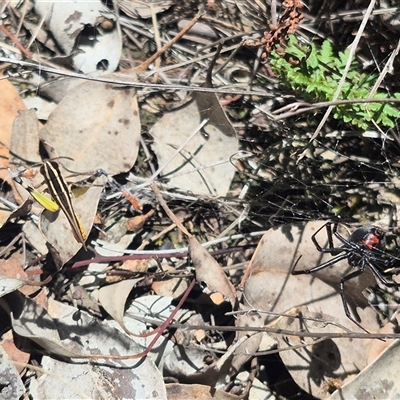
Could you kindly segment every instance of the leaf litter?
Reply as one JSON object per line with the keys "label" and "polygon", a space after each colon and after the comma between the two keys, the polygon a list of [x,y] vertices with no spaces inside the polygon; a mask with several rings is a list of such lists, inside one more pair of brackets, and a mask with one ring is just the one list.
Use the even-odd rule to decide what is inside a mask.
{"label": "leaf litter", "polygon": [[[340,141],[337,152],[310,146],[307,162],[295,163],[294,151],[309,137],[298,135],[302,122],[293,121],[293,131],[255,113],[254,102],[273,113],[262,97],[240,94],[252,71],[257,91],[276,100],[278,92],[268,93],[275,84],[265,68],[254,69],[248,55],[234,38],[254,22],[271,28],[255,45],[262,45],[267,59],[271,36],[285,46],[287,29],[298,30],[304,22],[298,2],[284,2],[281,18],[273,25],[262,24],[265,8],[246,2],[223,14],[218,2],[207,2],[207,11],[226,21],[221,25],[205,16],[191,35],[186,33],[201,15],[188,24],[183,18],[175,26],[187,28],[179,33],[158,29],[171,23],[168,17],[189,15],[185,3],[141,4],[123,2],[118,20],[102,4],[54,4],[50,10],[37,2],[34,10],[48,26],[37,25],[31,42],[24,42],[26,57],[35,39],[42,49],[33,58],[59,68],[64,65],[91,76],[108,78],[108,82],[58,78],[38,70],[27,78],[41,101],[53,100],[47,118],[43,112],[25,111],[21,99],[8,93],[7,100],[14,108],[4,111],[6,123],[1,126],[3,179],[12,187],[11,212],[5,208],[1,231],[8,232],[12,226],[23,232],[23,252],[17,238],[4,247],[4,267],[11,276],[1,275],[3,330],[27,339],[23,355],[14,354],[7,365],[13,385],[1,394],[15,399],[28,387],[31,398],[193,398],[197,396],[219,398],[264,398],[273,394],[289,397],[298,394],[323,398],[339,387],[349,398],[366,386],[365,373],[371,389],[394,397],[399,392],[384,368],[388,356],[396,371],[396,345],[370,364],[377,351],[371,337],[393,337],[391,323],[386,324],[381,336],[375,334],[391,315],[375,312],[364,292],[377,284],[368,271],[346,283],[346,300],[371,335],[364,334],[345,317],[338,289],[339,281],[349,270],[347,259],[311,275],[290,275],[291,268],[309,269],[335,256],[318,252],[311,238],[324,222],[314,221],[304,198],[317,198],[320,204],[336,203],[339,195],[326,199],[315,182],[321,173],[325,174],[321,191],[345,172],[340,156],[347,150]],[[70,185],[71,204],[87,235],[87,253],[75,238],[64,212],[44,211],[12,178],[18,175],[30,187],[49,197],[41,173],[29,174],[48,158],[58,163],[63,178]],[[185,75],[196,88],[205,83],[202,75],[206,69],[206,87],[212,87],[210,75],[216,61],[228,64],[226,74],[215,72],[212,81],[218,88],[236,84],[240,88],[234,96],[197,92],[177,108],[184,95],[147,88],[138,91],[133,85],[149,82],[148,67],[165,88]],[[388,189],[347,191],[349,209],[372,194],[389,195]],[[284,384],[261,374],[278,366],[267,358],[278,351]],[[213,41],[220,36],[233,42],[231,58],[241,54],[235,61],[225,58]],[[161,67],[161,54],[172,47],[173,52],[163,55],[174,68],[181,68],[179,76]],[[23,29],[36,26],[13,5],[9,5],[21,19]],[[193,50],[204,40],[207,63]],[[373,382],[371,376],[388,377],[386,387]],[[356,220],[379,220],[372,210]],[[253,155],[246,163],[238,156],[243,148]],[[289,223],[298,211],[308,223]],[[345,384],[360,372],[361,386]],[[138,66],[138,61],[156,50],[155,56]],[[320,210],[317,216],[324,220],[333,214]],[[45,60],[40,53],[51,50],[53,59]],[[300,184],[314,188],[316,193],[304,192]],[[321,155],[325,162],[309,172]],[[152,17],[153,33],[143,20]],[[269,229],[261,238],[255,227]],[[121,53],[121,39],[131,44]],[[396,291],[383,293],[394,302]],[[340,232],[346,239],[350,234],[341,226]],[[166,47],[161,49],[160,32]]]}

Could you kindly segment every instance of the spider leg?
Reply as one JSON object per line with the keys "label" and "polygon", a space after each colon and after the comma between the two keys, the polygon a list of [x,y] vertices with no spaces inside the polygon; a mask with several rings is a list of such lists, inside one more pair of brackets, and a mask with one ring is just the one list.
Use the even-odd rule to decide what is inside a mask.
{"label": "spider leg", "polygon": [[344,285],[346,281],[350,280],[362,274],[364,270],[363,268],[360,268],[342,278],[340,282],[340,293],[344,310],[347,317],[349,319],[366,333],[370,334],[370,332],[363,327],[359,322],[354,319],[350,312],[349,306],[347,301],[345,297],[345,290],[344,292],[345,287]]}
{"label": "spider leg", "polygon": [[[334,223],[333,229],[331,228],[332,222],[328,222],[321,226],[311,237],[313,243],[317,250],[322,253],[328,253],[332,255],[336,255],[346,250],[342,247],[334,247],[333,240],[333,236],[339,239],[345,246],[349,244],[347,240],[342,237],[337,231],[338,223]],[[325,228],[326,230],[328,242],[328,247],[324,248],[319,244],[316,238],[320,231]]]}
{"label": "spider leg", "polygon": [[328,249],[324,249],[326,250],[330,249],[329,250],[333,248],[333,242],[331,224],[332,223],[328,222],[327,223],[321,226],[311,237],[313,243],[317,250],[321,252],[324,250],[320,245],[317,240],[316,237],[321,230],[326,229],[328,240]]}
{"label": "spider leg", "polygon": [[[296,266],[297,262],[295,264],[291,272],[292,275],[308,274],[316,272],[333,265],[340,261],[348,258],[348,256],[347,251],[346,253],[339,255],[338,256],[319,265],[310,269],[301,270],[295,271]],[[343,248],[342,251],[344,251]]]}
{"label": "spider leg", "polygon": [[390,282],[384,278],[378,268],[377,268],[372,264],[370,260],[366,260],[367,264],[371,271],[378,280],[384,285],[388,287],[395,287],[399,286],[399,284],[395,282]]}

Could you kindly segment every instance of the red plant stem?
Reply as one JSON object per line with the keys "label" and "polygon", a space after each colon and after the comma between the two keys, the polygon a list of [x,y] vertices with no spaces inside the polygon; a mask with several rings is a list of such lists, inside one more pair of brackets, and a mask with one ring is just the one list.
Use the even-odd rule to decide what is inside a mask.
{"label": "red plant stem", "polygon": [[[156,259],[169,258],[183,258],[188,256],[188,251],[182,252],[177,251],[176,253],[172,253],[144,254],[134,254],[122,256],[96,256],[90,259],[79,261],[74,263],[70,268],[72,269],[81,267],[86,266],[92,263],[106,263],[123,261],[130,260]],[[213,256],[228,254],[236,252],[241,252],[245,250],[247,246],[243,247],[235,247],[224,249],[214,251],[209,253]]]}
{"label": "red plant stem", "polygon": [[0,30],[10,38],[10,39],[15,45],[22,53],[24,55],[28,58],[32,58],[32,54],[27,50],[26,50],[18,39],[13,35],[9,32],[5,26],[0,24]]}

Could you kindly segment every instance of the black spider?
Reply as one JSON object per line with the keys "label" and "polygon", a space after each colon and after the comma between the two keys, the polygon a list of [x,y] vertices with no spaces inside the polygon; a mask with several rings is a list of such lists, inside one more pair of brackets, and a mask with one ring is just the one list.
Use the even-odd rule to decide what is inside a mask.
{"label": "black spider", "polygon": [[[351,316],[348,304],[345,297],[344,286],[345,282],[358,276],[364,272],[365,268],[369,268],[376,278],[384,285],[388,287],[400,286],[394,282],[390,282],[382,275],[382,271],[391,267],[399,259],[395,257],[390,257],[385,251],[386,245],[385,232],[378,227],[370,225],[366,225],[356,229],[346,240],[337,230],[338,224],[334,222],[332,230],[332,223],[328,222],[316,231],[311,238],[317,250],[322,253],[329,253],[335,257],[330,260],[310,269],[305,270],[295,271],[296,263],[291,273],[294,275],[308,274],[316,272],[333,265],[342,260],[347,259],[350,266],[358,269],[343,277],[340,281],[340,293],[346,316],[353,322],[367,333],[369,333],[364,327]],[[316,235],[325,227],[328,239],[328,248],[322,248],[316,240]],[[334,247],[333,242],[333,234],[343,245],[340,247]]]}

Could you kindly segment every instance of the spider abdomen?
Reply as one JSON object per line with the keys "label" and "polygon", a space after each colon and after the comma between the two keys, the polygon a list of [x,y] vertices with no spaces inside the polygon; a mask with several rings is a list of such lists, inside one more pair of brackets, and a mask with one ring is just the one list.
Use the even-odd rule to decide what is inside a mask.
{"label": "spider abdomen", "polygon": [[370,250],[377,249],[381,251],[385,251],[386,245],[385,232],[378,227],[370,225],[366,225],[357,229],[349,236],[348,241],[352,243],[356,243],[365,247]]}

